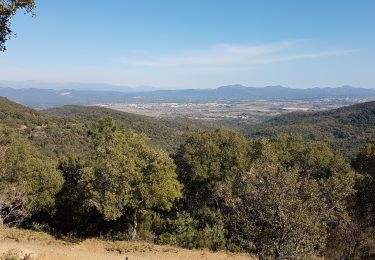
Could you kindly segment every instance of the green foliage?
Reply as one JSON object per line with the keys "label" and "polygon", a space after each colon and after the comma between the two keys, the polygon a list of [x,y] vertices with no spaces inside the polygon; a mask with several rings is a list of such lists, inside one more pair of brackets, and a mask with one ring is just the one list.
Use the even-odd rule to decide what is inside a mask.
{"label": "green foliage", "polygon": [[288,171],[284,170],[277,165],[268,165],[260,164],[259,166],[255,166],[249,174],[249,180],[245,180],[245,185],[243,197],[239,211],[249,218],[243,221],[246,229],[253,237],[257,252],[262,259],[313,259],[319,252],[315,252],[323,247],[326,236],[326,223],[328,219],[328,206],[322,202],[323,195],[319,188],[319,184],[316,181],[308,179],[300,179],[299,175],[297,171]]}
{"label": "green foliage", "polygon": [[212,250],[216,250],[225,249],[225,230],[222,224],[218,224],[218,225],[211,226],[207,225],[202,230],[198,230],[196,237],[196,246],[194,247],[201,248],[208,248]]}
{"label": "green foliage", "polygon": [[30,12],[35,8],[35,4],[34,0],[2,0],[0,3],[0,51],[6,51],[5,42],[11,38],[12,34],[10,19],[15,15],[18,10],[25,10],[26,12]]}
{"label": "green foliage", "polygon": [[168,119],[156,118],[123,112],[101,107],[67,106],[63,106],[63,107],[47,109],[47,110],[42,111],[48,114],[62,117],[82,123],[89,127],[100,118],[110,117],[114,119],[118,125],[120,125],[128,130],[132,130],[138,133],[145,134],[150,139],[150,143],[154,146],[163,149],[168,152],[174,152],[183,141],[183,135],[185,131],[203,128],[207,128],[207,124],[199,121],[180,119]]}
{"label": "green foliage", "polygon": [[263,123],[256,125],[249,125],[241,127],[241,131],[247,136],[253,138],[265,137],[267,138],[276,137],[282,135],[300,135],[307,139],[317,141],[322,141],[329,144],[333,148],[349,158],[353,158],[364,144],[369,140],[375,139],[375,119],[373,115],[375,114],[375,101],[355,105],[322,112],[303,113],[303,112],[290,113],[285,115],[276,117]]}
{"label": "green foliage", "polygon": [[368,144],[363,147],[357,155],[355,159],[352,164],[354,169],[360,173],[365,175],[369,175],[375,177],[375,142],[369,142]]}
{"label": "green foliage", "polygon": [[154,149],[147,145],[144,137],[131,131],[125,131],[114,127],[114,121],[107,119],[103,119],[98,122],[93,129],[95,149],[92,159],[94,165],[84,168],[82,179],[88,194],[87,204],[99,211],[103,216],[105,220],[111,221],[116,220],[124,215],[131,214],[133,217],[133,227],[136,233],[138,213],[144,209],[151,209],[168,210],[172,207],[172,203],[180,197],[180,192],[181,186],[176,178],[175,167],[172,160],[164,152]]}
{"label": "green foliage", "polygon": [[230,203],[236,178],[247,170],[248,164],[248,143],[240,134],[223,129],[215,130],[202,130],[188,134],[185,143],[179,148],[175,157],[175,161],[179,178],[184,187],[184,203],[194,217],[201,220],[201,225],[218,223],[222,218],[220,212]]}
{"label": "green foliage", "polygon": [[[368,230],[363,230],[360,223],[354,219],[348,216],[347,216],[342,219],[339,226],[332,231],[328,238],[327,244],[328,246],[325,256],[328,259],[348,260],[355,259],[372,259],[369,255],[371,247],[369,246],[371,239],[371,232],[368,232]],[[372,234],[372,239],[374,237]]]}
{"label": "green foliage", "polygon": [[191,217],[189,213],[183,211],[177,213],[175,218],[167,219],[165,228],[166,232],[161,233],[158,237],[158,242],[162,244],[167,244],[189,248],[208,248],[212,250],[217,250],[225,248],[225,244],[224,229],[222,224],[211,226],[207,225],[203,228],[199,228],[198,221]]}
{"label": "green foliage", "polygon": [[[1,215],[5,216],[4,222],[10,224],[17,224],[25,218],[34,213],[50,211],[54,205],[54,197],[61,187],[63,180],[61,175],[56,169],[55,164],[50,160],[39,153],[26,139],[19,135],[14,133],[11,129],[4,128],[0,128],[0,183],[1,197],[0,201]],[[12,212],[17,212],[17,215],[8,215]]]}
{"label": "green foliage", "polygon": [[357,181],[356,188],[358,190],[356,198],[356,212],[361,223],[367,228],[375,226],[375,142],[370,142],[365,146],[364,146],[352,163],[354,169],[361,174],[361,178]]}
{"label": "green foliage", "polygon": [[[95,220],[93,216],[91,216],[90,212],[84,208],[84,203],[86,199],[85,188],[81,181],[84,169],[87,165],[78,157],[73,155],[61,161],[58,167],[64,178],[64,183],[60,191],[57,193],[55,198],[56,202],[56,215],[54,221],[55,228],[61,232],[68,232],[72,230],[82,232],[86,231],[86,227],[93,224]],[[89,217],[90,215],[90,219],[86,219]]]}
{"label": "green foliage", "polygon": [[51,157],[58,157],[60,158],[72,153],[87,156],[90,152],[90,139],[86,133],[91,130],[93,124],[100,118],[110,117],[115,119],[116,123],[125,129],[134,131],[138,133],[145,134],[149,140],[151,145],[169,152],[174,152],[183,141],[183,134],[188,130],[192,130],[200,128],[207,128],[206,124],[197,121],[181,119],[161,119],[118,111],[99,107],[67,106],[40,111],[34,110],[0,97],[0,121],[26,137],[45,154]]}
{"label": "green foliage", "polygon": [[[252,142],[253,156],[252,167],[246,175],[242,178],[240,187],[241,193],[241,199],[236,210],[240,221],[254,243],[258,254],[264,259],[311,259],[316,258],[325,251],[326,243],[330,229],[340,223],[346,214],[347,200],[354,192],[355,175],[351,170],[349,166],[341,157],[336,155],[326,146],[320,143],[305,142],[300,137],[283,137],[271,140],[260,140]],[[241,221],[241,216],[248,216],[248,218]]]}
{"label": "green foliage", "polygon": [[175,219],[167,219],[167,228],[168,232],[164,233],[159,236],[159,242],[165,244],[177,245],[182,246],[188,248],[195,248],[195,240],[197,225],[197,223],[188,213],[184,212],[180,213],[178,211]]}
{"label": "green foliage", "polygon": [[[324,252],[329,229],[336,226],[345,214],[347,206],[347,198],[353,194],[355,175],[346,161],[324,144],[315,142],[307,142],[301,137],[292,137],[286,136],[270,140],[262,139],[250,142],[237,134],[223,129],[198,131],[188,135],[186,141],[179,149],[175,157],[179,177],[184,186],[184,203],[182,207],[190,213],[197,221],[195,239],[194,247],[220,248],[224,245],[233,250],[254,250],[267,259],[298,259],[302,257],[313,258]],[[166,239],[176,239],[168,233]]]}
{"label": "green foliage", "polygon": [[34,110],[15,103],[10,101],[5,98],[0,97],[0,122],[25,137],[44,154],[53,158],[65,156],[72,153],[81,154],[88,153],[89,147],[88,143],[87,130],[85,125],[76,121],[67,119],[44,115]]}

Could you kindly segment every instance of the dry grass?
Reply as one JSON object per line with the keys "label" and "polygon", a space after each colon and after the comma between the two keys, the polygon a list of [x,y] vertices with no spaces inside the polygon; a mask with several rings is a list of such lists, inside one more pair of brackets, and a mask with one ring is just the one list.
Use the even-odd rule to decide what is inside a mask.
{"label": "dry grass", "polygon": [[225,252],[211,252],[207,250],[189,250],[176,247],[156,245],[148,242],[140,242],[118,241],[113,242],[96,239],[88,239],[80,241],[73,241],[59,240],[48,234],[41,232],[10,228],[0,228],[0,260],[3,254],[15,253],[19,258],[8,258],[12,260],[42,260],[53,259],[57,260],[86,259],[95,259],[93,260],[106,259],[123,260],[127,258],[130,260],[139,260],[148,259],[152,260],[161,259],[171,260],[188,259],[202,259],[215,260],[234,259],[238,260],[247,259],[256,259],[248,254],[236,254]]}
{"label": "dry grass", "polygon": [[9,250],[5,252],[0,255],[0,260],[37,260],[37,258],[36,258],[29,253],[24,254],[22,251],[15,249],[9,249]]}

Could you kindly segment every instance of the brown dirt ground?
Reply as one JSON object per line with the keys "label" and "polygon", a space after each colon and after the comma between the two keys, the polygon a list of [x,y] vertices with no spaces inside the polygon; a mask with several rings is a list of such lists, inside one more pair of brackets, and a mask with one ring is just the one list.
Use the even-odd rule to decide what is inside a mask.
{"label": "brown dirt ground", "polygon": [[146,242],[132,242],[118,241],[114,242],[95,239],[88,239],[80,241],[68,242],[68,240],[59,240],[45,233],[12,228],[0,228],[0,256],[11,250],[17,250],[21,256],[28,254],[32,256],[32,259],[45,260],[84,260],[103,260],[101,259],[125,260],[127,256],[129,260],[151,260],[162,259],[168,260],[197,259],[220,260],[228,259],[243,260],[250,260],[255,258],[248,254],[235,254],[227,252],[211,252],[207,250],[190,250],[169,246],[161,246]]}

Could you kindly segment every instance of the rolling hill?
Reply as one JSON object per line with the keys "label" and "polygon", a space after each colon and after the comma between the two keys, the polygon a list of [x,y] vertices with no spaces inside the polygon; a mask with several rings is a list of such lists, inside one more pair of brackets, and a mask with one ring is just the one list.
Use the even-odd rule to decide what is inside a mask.
{"label": "rolling hill", "polygon": [[200,128],[208,127],[208,125],[201,121],[197,121],[182,119],[164,119],[123,112],[101,107],[91,106],[83,106],[70,105],[62,107],[51,108],[40,112],[50,115],[57,116],[77,121],[78,122],[83,122],[87,125],[91,124],[103,117],[113,117],[117,122],[125,127],[144,134],[152,140],[150,141],[157,146],[169,151],[173,151],[181,142],[183,133],[189,130],[192,130]]}
{"label": "rolling hill", "polygon": [[[82,152],[87,148],[87,131],[93,122],[102,117],[112,117],[120,124],[139,133],[143,133],[149,137],[152,144],[168,151],[173,152],[183,140],[184,131],[213,126],[204,122],[184,119],[162,119],[128,113],[101,107],[90,107],[72,105],[38,111],[0,97],[0,123],[17,129],[28,137],[36,145],[49,154],[62,154],[67,151]],[[297,112],[275,117],[258,125],[246,124],[235,128],[249,138],[272,137],[286,134],[301,135],[308,139],[328,142],[333,148],[338,150],[350,158],[369,140],[375,140],[375,101],[373,101],[322,112]]]}
{"label": "rolling hill", "polygon": [[279,116],[257,125],[250,125],[244,126],[241,130],[245,135],[251,138],[268,137],[272,137],[284,134],[301,135],[309,139],[323,141],[328,143],[335,149],[339,150],[346,156],[351,157],[369,140],[375,140],[375,101],[373,101],[322,112],[297,112]]}
{"label": "rolling hill", "polygon": [[147,135],[150,139],[151,144],[170,152],[174,150],[182,140],[182,135],[186,130],[199,128],[207,126],[200,122],[183,120],[172,120],[160,119],[117,111],[109,109],[97,107],[70,106],[66,106],[43,111],[37,111],[11,101],[6,98],[0,97],[0,124],[16,129],[26,136],[37,146],[50,155],[66,154],[66,152],[74,152],[78,153],[85,152],[88,148],[87,132],[91,125],[93,123],[102,117],[113,117],[120,124],[127,128]]}
{"label": "rolling hill", "polygon": [[36,146],[45,153],[51,156],[59,156],[67,152],[76,153],[80,153],[85,151],[88,144],[86,134],[87,130],[85,124],[73,120],[42,114],[35,110],[16,103],[11,101],[6,98],[0,97],[0,125],[4,125],[7,127],[14,129],[24,135]]}

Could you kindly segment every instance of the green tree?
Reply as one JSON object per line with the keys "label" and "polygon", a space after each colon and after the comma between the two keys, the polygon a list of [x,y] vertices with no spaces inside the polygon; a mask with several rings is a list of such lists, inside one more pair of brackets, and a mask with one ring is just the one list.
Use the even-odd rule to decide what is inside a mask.
{"label": "green tree", "polygon": [[12,129],[0,128],[0,222],[9,225],[15,225],[19,224],[26,218],[38,212],[48,212],[54,207],[54,197],[61,187],[63,180],[61,174],[57,171],[54,163],[50,160],[42,155],[23,137],[15,133]]}
{"label": "green tree", "polygon": [[249,234],[256,247],[256,251],[261,259],[313,259],[318,253],[316,252],[324,243],[326,236],[326,223],[328,219],[328,206],[322,202],[322,194],[319,187],[319,183],[313,180],[300,178],[299,174],[297,170],[284,170],[279,164],[264,164],[254,165],[248,175],[248,179],[243,180],[245,188],[239,208],[239,219],[243,230]]}
{"label": "green tree", "polygon": [[362,174],[366,174],[371,176],[375,176],[375,142],[370,142],[365,146],[363,147],[356,157],[352,164],[353,168],[357,171]]}
{"label": "green tree", "polygon": [[62,160],[58,167],[64,178],[64,184],[59,192],[56,196],[56,205],[55,228],[60,231],[65,232],[85,232],[89,226],[93,226],[95,223],[95,218],[92,216],[90,211],[84,207],[86,197],[85,188],[82,182],[83,169],[88,165],[83,160],[76,156],[72,155]]}
{"label": "green tree", "polygon": [[357,156],[352,163],[353,168],[359,173],[361,174],[361,178],[358,181],[356,185],[357,190],[358,190],[356,198],[356,212],[363,225],[367,227],[375,226],[375,142],[371,142],[361,149]]}
{"label": "green tree", "polygon": [[[237,223],[233,219],[233,204],[238,200],[237,183],[241,176],[246,173],[249,167],[249,143],[244,137],[237,133],[224,129],[208,129],[187,133],[185,142],[180,147],[174,157],[177,168],[177,172],[180,180],[184,186],[183,193],[184,198],[179,210],[186,210],[197,222],[197,235],[195,238],[195,247],[207,246],[212,249],[219,249],[225,247],[227,239],[230,243],[238,245],[238,241],[234,238],[236,233],[239,232]],[[232,245],[229,249],[239,250]]]}
{"label": "green tree", "polygon": [[0,0],[0,51],[6,51],[5,42],[10,39],[12,35],[11,24],[10,19],[15,15],[18,10],[25,10],[26,13],[30,12],[35,8],[35,4],[34,0]]}
{"label": "green tree", "polygon": [[242,231],[239,236],[254,242],[256,251],[262,259],[312,259],[317,258],[325,252],[328,237],[332,229],[337,228],[342,221],[346,219],[348,205],[347,200],[354,192],[355,175],[351,170],[348,164],[339,156],[335,154],[324,144],[313,142],[307,142],[300,138],[284,136],[276,139],[270,140],[263,139],[252,142],[251,147],[251,169],[239,181],[240,199],[235,208],[234,218]]}
{"label": "green tree", "polygon": [[175,156],[175,162],[177,166],[177,172],[180,180],[184,186],[183,192],[185,205],[193,216],[200,219],[203,227],[206,224],[216,224],[222,220],[222,212],[225,211],[226,204],[231,201],[236,178],[246,172],[248,164],[248,143],[243,136],[231,131],[223,129],[210,129],[208,130],[201,130],[189,133],[186,137],[186,141],[179,148]]}
{"label": "green tree", "polygon": [[252,157],[254,161],[263,160],[267,160],[278,161],[286,170],[298,168],[299,173],[302,177],[314,179],[322,183],[322,187],[326,190],[326,199],[332,209],[332,212],[338,220],[347,207],[347,197],[355,191],[353,186],[356,176],[353,172],[349,164],[342,155],[336,153],[324,143],[313,141],[305,141],[301,136],[282,136],[277,138],[268,140],[262,139],[256,141],[251,144],[253,153]]}
{"label": "green tree", "polygon": [[154,149],[148,145],[144,136],[135,133],[131,131],[126,131],[116,126],[113,120],[106,118],[99,121],[94,127],[92,132],[94,146],[93,165],[84,169],[82,179],[88,193],[88,205],[93,207],[101,213],[105,220],[117,220],[123,216],[132,215],[132,238],[134,239],[137,235],[138,218],[140,211],[149,209],[168,210],[172,207],[174,201],[180,198],[180,194],[181,186],[176,177],[175,168],[173,162],[165,152]]}

